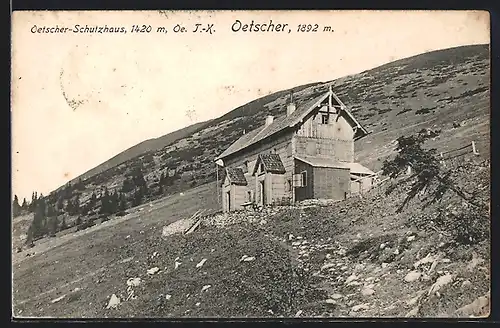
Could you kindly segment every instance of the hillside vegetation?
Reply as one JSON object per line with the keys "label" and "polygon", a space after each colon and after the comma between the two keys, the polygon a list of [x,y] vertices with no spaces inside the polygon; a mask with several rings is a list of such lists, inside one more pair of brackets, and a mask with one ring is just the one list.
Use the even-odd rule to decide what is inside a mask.
{"label": "hillside vegetation", "polygon": [[[397,211],[412,186],[390,179],[360,198],[354,197],[332,205],[303,204],[265,209],[260,212],[210,215],[193,234],[162,237],[163,226],[187,217],[201,209],[214,214],[218,209],[213,159],[244,132],[263,124],[266,115],[284,115],[287,90],[254,101],[200,127],[192,134],[184,136],[161,149],[148,152],[86,179],[80,179],[43,199],[43,210],[24,208],[24,215],[13,219],[14,242],[20,244],[30,235],[23,231],[30,220],[48,229],[52,223],[44,217],[63,219],[67,228],[49,232],[56,238],[39,237],[34,246],[14,254],[14,314],[22,316],[99,317],[299,316],[428,316],[483,316],[489,312],[489,220],[474,216],[475,210],[454,192],[424,207],[425,187],[401,211]],[[334,90],[371,134],[355,143],[357,160],[375,171],[382,169],[385,158],[393,158],[401,136],[427,134],[426,149],[435,148],[452,180],[483,203],[489,203],[489,46],[461,47],[423,54],[333,81]],[[295,97],[301,103],[329,89],[325,83],[295,88]],[[471,141],[476,143],[478,154],[472,154]],[[114,299],[120,299],[120,304],[107,307]]]}

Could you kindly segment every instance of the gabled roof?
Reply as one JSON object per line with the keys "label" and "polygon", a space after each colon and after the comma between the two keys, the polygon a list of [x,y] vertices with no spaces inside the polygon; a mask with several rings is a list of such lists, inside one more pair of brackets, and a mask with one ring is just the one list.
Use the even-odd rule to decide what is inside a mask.
{"label": "gabled roof", "polygon": [[285,168],[281,159],[279,155],[280,154],[260,154],[257,159],[253,172],[253,174],[255,174],[261,162],[263,164],[266,171],[266,172],[282,174],[286,172]]}
{"label": "gabled roof", "polygon": [[268,126],[264,125],[244,135],[227,148],[224,152],[215,159],[215,161],[222,159],[230,155],[240,151],[273,135],[286,129],[294,127],[302,122],[313,110],[317,109],[319,104],[329,97],[331,93],[333,98],[340,106],[342,112],[346,114],[345,116],[356,129],[355,140],[356,140],[368,134],[368,133],[347,109],[346,107],[334,93],[330,91],[315,97],[297,106],[296,110],[288,116],[284,116],[277,118]]}
{"label": "gabled roof", "polygon": [[350,173],[359,174],[366,174],[373,175],[376,173],[371,170],[358,163],[340,162],[336,162],[331,159],[323,157],[303,156],[295,156],[295,159],[299,160],[314,167],[338,168],[343,169],[349,169]]}
{"label": "gabled roof", "polygon": [[228,168],[230,167],[226,168],[226,175],[229,180],[230,184],[242,185],[246,185],[248,184],[243,171],[241,168]]}

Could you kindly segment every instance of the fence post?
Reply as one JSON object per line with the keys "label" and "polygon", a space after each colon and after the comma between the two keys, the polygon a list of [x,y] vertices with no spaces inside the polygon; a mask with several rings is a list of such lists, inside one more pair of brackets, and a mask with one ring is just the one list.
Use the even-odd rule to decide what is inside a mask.
{"label": "fence post", "polygon": [[407,175],[411,175],[412,170],[411,166],[408,166],[407,169]]}
{"label": "fence post", "polygon": [[473,154],[475,155],[479,155],[479,152],[477,152],[476,146],[474,141],[472,141],[472,146]]}

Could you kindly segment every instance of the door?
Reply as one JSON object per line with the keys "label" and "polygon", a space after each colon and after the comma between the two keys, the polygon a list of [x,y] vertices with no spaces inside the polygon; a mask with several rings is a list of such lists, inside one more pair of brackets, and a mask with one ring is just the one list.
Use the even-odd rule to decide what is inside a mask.
{"label": "door", "polygon": [[265,180],[261,180],[262,181],[259,181],[260,199],[260,203],[261,205],[265,205],[266,204],[265,197]]}
{"label": "door", "polygon": [[231,211],[231,195],[229,190],[227,193],[226,191],[226,197],[227,211]]}

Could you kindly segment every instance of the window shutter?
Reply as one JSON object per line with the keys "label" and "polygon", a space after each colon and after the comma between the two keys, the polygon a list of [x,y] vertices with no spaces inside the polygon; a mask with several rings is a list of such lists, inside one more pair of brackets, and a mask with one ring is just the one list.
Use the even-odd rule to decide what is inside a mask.
{"label": "window shutter", "polygon": [[293,177],[293,186],[296,187],[302,187],[302,174],[294,174]]}

